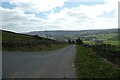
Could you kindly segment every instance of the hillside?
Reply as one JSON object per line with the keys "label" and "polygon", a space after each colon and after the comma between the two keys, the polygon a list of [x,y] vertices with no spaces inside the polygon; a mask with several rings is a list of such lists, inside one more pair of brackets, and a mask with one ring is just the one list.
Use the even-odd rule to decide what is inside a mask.
{"label": "hillside", "polygon": [[8,31],[6,31],[2,30],[2,39],[3,43],[5,41],[20,41],[24,40],[25,41],[38,40],[48,40],[53,41],[53,40],[45,38],[40,37],[38,38],[35,36],[28,35],[24,34],[20,34]]}
{"label": "hillside", "polygon": [[28,35],[24,34],[20,34],[8,31],[6,31],[2,30],[2,45],[3,51],[36,51],[43,50],[47,50],[51,48],[53,48],[54,45],[58,45],[58,47],[60,47],[59,44],[63,45],[64,44],[60,44],[64,42],[59,42],[51,39],[40,37],[35,35],[35,36]]}

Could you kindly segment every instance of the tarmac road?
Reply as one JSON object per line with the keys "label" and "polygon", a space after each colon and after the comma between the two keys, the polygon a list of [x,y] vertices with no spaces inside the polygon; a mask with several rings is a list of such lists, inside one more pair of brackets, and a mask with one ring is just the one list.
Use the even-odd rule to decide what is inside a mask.
{"label": "tarmac road", "polygon": [[75,78],[76,76],[75,77],[75,72],[74,61],[76,53],[76,49],[75,45],[72,45],[68,46],[64,48],[58,50],[47,52],[3,52],[2,59],[3,57],[2,61],[3,63],[2,70],[3,70],[2,75],[3,78]]}

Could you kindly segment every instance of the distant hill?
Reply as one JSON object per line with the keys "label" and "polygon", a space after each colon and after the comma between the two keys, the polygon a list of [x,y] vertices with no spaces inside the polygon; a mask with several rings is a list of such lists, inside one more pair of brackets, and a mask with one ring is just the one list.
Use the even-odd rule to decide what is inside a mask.
{"label": "distant hill", "polygon": [[73,31],[69,31],[65,30],[65,31],[60,30],[56,31],[35,31],[27,33],[24,34],[33,35],[37,35],[45,37],[45,36],[50,37],[54,39],[60,40],[61,38],[61,40],[71,38],[71,39],[75,39],[81,37],[94,35],[107,34],[118,34],[118,29],[103,29],[99,30],[85,30]]}

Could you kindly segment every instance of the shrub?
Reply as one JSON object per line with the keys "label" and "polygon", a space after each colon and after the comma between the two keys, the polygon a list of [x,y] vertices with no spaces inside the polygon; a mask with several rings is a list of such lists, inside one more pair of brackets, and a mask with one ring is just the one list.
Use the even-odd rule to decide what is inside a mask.
{"label": "shrub", "polygon": [[81,45],[83,44],[82,40],[78,38],[76,41],[76,44]]}

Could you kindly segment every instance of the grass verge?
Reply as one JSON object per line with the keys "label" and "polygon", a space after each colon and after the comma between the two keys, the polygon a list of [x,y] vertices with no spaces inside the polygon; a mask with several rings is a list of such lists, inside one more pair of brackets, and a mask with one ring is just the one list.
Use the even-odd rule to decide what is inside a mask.
{"label": "grass verge", "polygon": [[2,51],[12,51],[25,52],[31,52],[36,51],[34,52],[41,51],[50,51],[59,49],[67,46],[67,44],[57,44],[59,45],[55,44],[52,44],[48,46],[44,45],[31,46],[27,46],[15,47],[7,48],[3,48]]}
{"label": "grass verge", "polygon": [[120,74],[120,69],[116,66],[111,64],[107,61],[98,55],[90,49],[82,46],[77,46],[77,53],[75,63],[77,71],[77,77],[82,78],[118,78]]}

